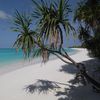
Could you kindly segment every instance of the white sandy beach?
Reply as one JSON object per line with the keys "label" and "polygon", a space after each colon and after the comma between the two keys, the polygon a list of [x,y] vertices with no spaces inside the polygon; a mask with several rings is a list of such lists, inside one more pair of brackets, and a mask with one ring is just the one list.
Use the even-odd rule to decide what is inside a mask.
{"label": "white sandy beach", "polygon": [[[75,76],[75,71],[77,70],[74,66],[70,65],[66,65],[65,63],[58,59],[54,59],[56,60],[51,60],[45,64],[40,64],[42,63],[31,65],[29,65],[29,66],[14,70],[15,71],[10,72],[0,75],[0,100],[100,100],[100,94],[98,93],[93,92],[92,88],[88,86],[74,85],[73,87],[72,85],[69,81],[73,80]],[[89,60],[93,59],[89,57],[88,57],[86,49],[77,49],[80,51],[75,54],[70,56],[76,61],[79,62]],[[43,93],[42,91],[39,95],[39,91],[36,91],[32,94],[30,92],[26,91],[25,87],[30,86],[28,85],[32,86],[35,82],[35,84],[34,86],[42,86],[43,84],[45,88],[40,88],[39,87],[40,91],[45,90],[48,90],[47,94],[46,92]],[[40,82],[38,83],[36,85],[36,82]],[[51,89],[55,88],[55,90],[53,90]],[[52,90],[49,90],[49,88]],[[35,87],[33,87],[34,88],[35,90]]]}

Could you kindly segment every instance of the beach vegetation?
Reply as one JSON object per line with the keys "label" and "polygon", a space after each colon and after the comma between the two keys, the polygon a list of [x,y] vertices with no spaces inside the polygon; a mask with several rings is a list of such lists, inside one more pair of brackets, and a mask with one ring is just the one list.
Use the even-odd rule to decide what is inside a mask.
{"label": "beach vegetation", "polygon": [[76,22],[78,22],[79,27],[78,31],[79,29],[79,38],[81,41],[83,46],[87,48],[91,56],[92,55],[96,57],[100,58],[100,1],[98,0],[82,0],[82,1],[78,3],[78,6],[75,13],[74,20]]}
{"label": "beach vegetation", "polygon": [[[50,54],[52,54],[56,56],[61,60],[66,63],[69,63],[75,65],[75,66],[79,71],[79,75],[80,75],[82,80],[86,81],[87,80],[92,83],[93,86],[98,89],[99,88],[100,90],[100,84],[87,73],[85,65],[81,63],[78,63],[71,58],[66,51],[63,46],[64,39],[63,39],[65,35],[67,37],[70,33],[71,30],[75,35],[75,30],[73,26],[71,25],[69,20],[68,18],[70,11],[71,13],[70,5],[68,4],[68,0],[57,0],[52,2],[48,4],[48,2],[41,0],[39,2],[35,0],[32,0],[33,5],[34,3],[34,8],[32,12],[32,14],[28,15],[24,13],[24,15],[18,11],[15,12],[14,23],[14,31],[20,32],[19,33],[19,34],[16,41],[15,40],[14,47],[17,48],[21,48],[26,56],[28,56],[28,57],[33,55],[33,57],[37,55],[41,55],[44,63],[48,61],[49,59]],[[33,30],[31,24],[35,22],[33,21],[37,21],[37,23],[36,30]],[[88,38],[87,35],[86,37]]]}

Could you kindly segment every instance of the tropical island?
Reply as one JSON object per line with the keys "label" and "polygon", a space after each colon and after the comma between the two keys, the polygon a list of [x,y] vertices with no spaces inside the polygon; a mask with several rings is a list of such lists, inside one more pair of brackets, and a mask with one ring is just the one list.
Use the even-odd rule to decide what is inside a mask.
{"label": "tropical island", "polygon": [[[22,56],[17,58],[21,60],[19,61],[15,60],[16,63],[7,65],[4,67],[0,66],[1,67],[0,72],[0,99],[3,100],[99,100],[100,98],[100,0],[89,0],[83,1],[85,0],[78,1],[76,9],[72,10],[68,0],[49,0],[51,1],[45,0],[31,0],[33,7],[31,13],[24,12],[20,12],[17,8],[12,19],[12,24],[11,30],[17,34],[16,40],[13,44],[13,53],[15,53],[14,50],[17,50],[16,54]],[[68,38],[75,39],[81,42],[77,45],[70,46],[69,44],[67,47]],[[70,19],[70,16],[73,20],[73,24]],[[9,53],[11,55],[12,50],[10,50]],[[71,16],[70,13],[74,13]],[[15,55],[14,57],[11,59],[14,59]],[[25,56],[22,58],[20,57]],[[1,50],[4,51],[4,49]],[[10,57],[7,58],[10,59]]]}

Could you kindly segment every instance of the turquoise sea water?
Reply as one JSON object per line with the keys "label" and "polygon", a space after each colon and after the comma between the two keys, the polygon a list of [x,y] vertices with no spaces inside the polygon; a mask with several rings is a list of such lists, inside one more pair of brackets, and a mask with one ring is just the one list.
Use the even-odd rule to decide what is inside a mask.
{"label": "turquoise sea water", "polygon": [[21,50],[20,49],[17,53],[15,49],[9,48],[0,48],[0,65],[3,65],[11,63],[19,60],[23,59],[23,54]]}
{"label": "turquoise sea water", "polygon": [[[24,57],[23,53],[20,49],[17,53],[15,49],[9,48],[0,48],[0,67],[3,65],[8,65],[6,64],[13,63],[14,62],[23,60],[24,58]],[[76,52],[75,50],[67,48],[66,51],[70,53],[68,54],[72,54]]]}

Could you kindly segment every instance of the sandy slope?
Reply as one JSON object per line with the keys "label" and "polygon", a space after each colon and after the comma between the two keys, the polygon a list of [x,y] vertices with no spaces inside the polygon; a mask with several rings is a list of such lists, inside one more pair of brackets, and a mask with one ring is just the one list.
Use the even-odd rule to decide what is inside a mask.
{"label": "sandy slope", "polygon": [[[92,92],[91,88],[88,87],[90,86],[86,86],[76,85],[72,86],[71,82],[74,78],[76,70],[73,65],[67,65],[58,59],[54,59],[56,60],[52,60],[46,63],[45,65],[40,63],[41,64],[30,65],[26,67],[7,73],[3,75],[0,75],[0,100],[100,100],[100,94],[99,94]],[[77,49],[80,51],[76,54],[71,56],[73,57],[72,58],[78,62],[92,59],[87,56],[87,51],[84,49]],[[32,94],[28,92],[27,93],[25,87],[29,86],[30,84],[32,88],[36,90],[36,87],[39,87],[40,91],[42,91],[39,95],[39,91],[37,91]],[[33,84],[35,83],[34,87],[33,88]],[[43,89],[44,91],[44,93],[43,94]],[[49,91],[46,91],[44,90],[48,90]],[[54,89],[56,90],[53,90]]]}

